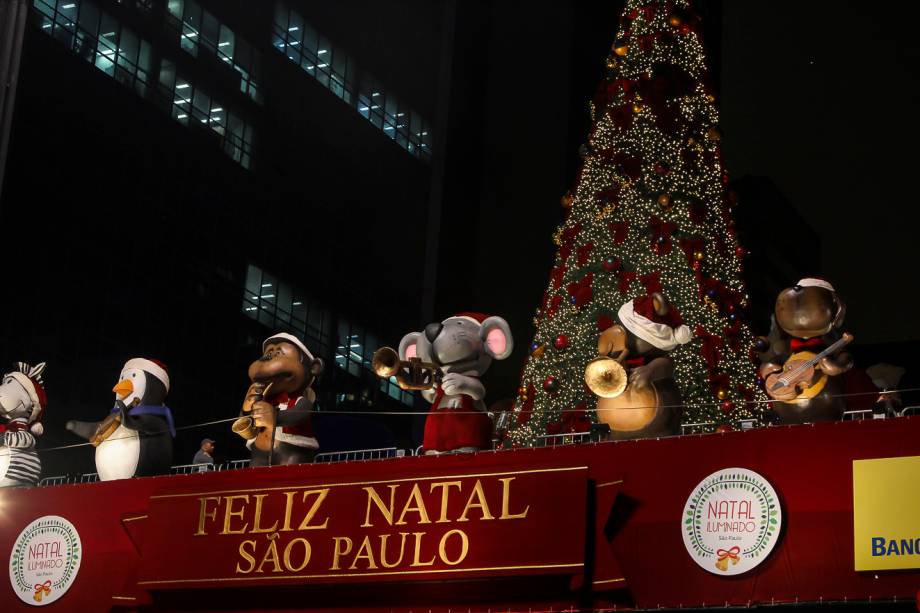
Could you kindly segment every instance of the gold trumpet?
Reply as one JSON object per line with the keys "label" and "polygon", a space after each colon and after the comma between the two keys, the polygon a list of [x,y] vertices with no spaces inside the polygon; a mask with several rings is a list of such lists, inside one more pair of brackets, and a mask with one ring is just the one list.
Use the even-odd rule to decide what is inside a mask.
{"label": "gold trumpet", "polygon": [[414,357],[407,360],[400,360],[397,351],[389,347],[382,347],[375,351],[372,358],[372,368],[377,376],[384,378],[396,377],[397,385],[404,390],[429,390],[437,383],[439,383],[443,374],[440,368],[435,364],[427,362],[422,362],[420,358]]}
{"label": "gold trumpet", "polygon": [[585,381],[590,390],[599,397],[606,398],[614,398],[620,395],[625,391],[628,381],[626,370],[619,361],[607,356],[600,356],[588,363],[585,372]]}

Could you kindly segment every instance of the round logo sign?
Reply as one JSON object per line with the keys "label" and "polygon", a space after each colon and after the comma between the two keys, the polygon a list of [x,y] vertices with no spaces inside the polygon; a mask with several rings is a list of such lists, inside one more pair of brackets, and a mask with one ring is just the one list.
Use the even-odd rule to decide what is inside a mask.
{"label": "round logo sign", "polygon": [[57,600],[66,593],[76,578],[81,563],[82,547],[78,533],[72,523],[60,516],[48,515],[33,521],[17,537],[10,558],[10,578],[13,590],[23,602],[36,606],[44,606]]}
{"label": "round logo sign", "polygon": [[707,571],[720,575],[736,575],[752,569],[759,565],[773,549],[779,537],[782,518],[778,497],[772,486],[759,474],[743,468],[728,468],[712,474],[697,485],[685,504],[682,528],[684,544],[694,561]]}

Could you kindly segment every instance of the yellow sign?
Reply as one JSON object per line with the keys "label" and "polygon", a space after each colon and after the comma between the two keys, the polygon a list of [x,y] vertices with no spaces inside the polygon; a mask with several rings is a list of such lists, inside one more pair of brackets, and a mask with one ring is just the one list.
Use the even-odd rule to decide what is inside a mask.
{"label": "yellow sign", "polygon": [[906,569],[920,568],[920,456],[903,457],[853,461],[854,541],[855,571]]}

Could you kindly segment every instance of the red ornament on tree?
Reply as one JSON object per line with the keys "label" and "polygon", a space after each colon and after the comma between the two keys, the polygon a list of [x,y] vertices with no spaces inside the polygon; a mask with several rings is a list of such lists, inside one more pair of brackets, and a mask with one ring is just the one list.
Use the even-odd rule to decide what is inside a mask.
{"label": "red ornament on tree", "polygon": [[721,403],[721,410],[726,414],[732,411],[734,407],[734,403],[730,400],[726,400]]}
{"label": "red ornament on tree", "polygon": [[557,378],[551,375],[544,380],[543,385],[544,390],[551,393],[558,391],[559,386],[559,382]]}
{"label": "red ornament on tree", "polygon": [[609,272],[619,270],[621,266],[621,263],[619,259],[613,256],[609,256],[602,261],[601,265],[604,271]]}
{"label": "red ornament on tree", "polygon": [[567,348],[569,344],[569,340],[567,336],[563,334],[561,334],[556,337],[554,344],[555,348],[559,350],[563,350]]}

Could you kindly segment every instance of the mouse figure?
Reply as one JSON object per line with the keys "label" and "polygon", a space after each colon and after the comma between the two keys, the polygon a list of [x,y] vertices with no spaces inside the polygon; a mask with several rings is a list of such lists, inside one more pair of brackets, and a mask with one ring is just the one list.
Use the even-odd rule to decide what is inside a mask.
{"label": "mouse figure", "polygon": [[172,413],[164,403],[170,387],[170,382],[166,366],[158,360],[134,357],[125,363],[114,388],[115,402],[110,414],[101,422],[90,422],[71,420],[66,423],[67,429],[88,440],[95,446],[95,465],[101,481],[168,474],[171,466],[175,431]]}
{"label": "mouse figure", "polygon": [[790,424],[840,420],[847,407],[844,397],[847,381],[843,375],[853,368],[853,360],[850,354],[840,350],[853,340],[853,336],[841,331],[846,310],[845,306],[833,286],[823,279],[803,278],[795,285],[782,291],[777,298],[774,313],[775,326],[769,337],[761,339],[761,345],[767,349],[758,355],[761,362],[759,370],[767,394],[773,401],[773,409],[782,423]]}
{"label": "mouse figure", "polygon": [[248,375],[252,382],[245,396],[240,418],[233,423],[232,430],[244,438],[251,453],[251,466],[263,466],[311,463],[319,444],[313,432],[310,419],[316,397],[311,385],[324,369],[323,360],[313,356],[302,341],[289,333],[278,333],[266,339],[262,345],[262,355],[249,366]]}
{"label": "mouse figure", "polygon": [[38,483],[41,471],[41,462],[36,450],[36,437],[43,433],[42,420],[47,401],[43,385],[42,375],[46,365],[42,362],[34,366],[19,361],[13,371],[4,374],[0,386],[0,487],[27,485],[32,487]]}
{"label": "mouse figure", "polygon": [[439,322],[428,324],[422,332],[412,332],[404,336],[400,343],[398,353],[401,361],[419,358],[424,362],[434,364],[440,371],[432,388],[422,391],[422,397],[432,404],[425,423],[423,445],[426,455],[453,452],[468,452],[491,448],[493,424],[486,410],[484,399],[486,391],[480,379],[494,360],[506,359],[513,351],[513,341],[509,325],[503,318],[465,311]]}
{"label": "mouse figure", "polygon": [[[586,370],[586,381],[591,389],[598,394],[597,420],[610,426],[612,439],[617,440],[679,434],[682,414],[680,392],[674,377],[674,365],[669,353],[678,346],[689,342],[692,338],[691,331],[683,322],[679,311],[669,303],[663,294],[657,292],[628,301],[619,309],[617,318],[619,322],[603,331],[598,340],[598,359],[591,362]],[[597,381],[607,381],[607,385],[598,385]]]}

